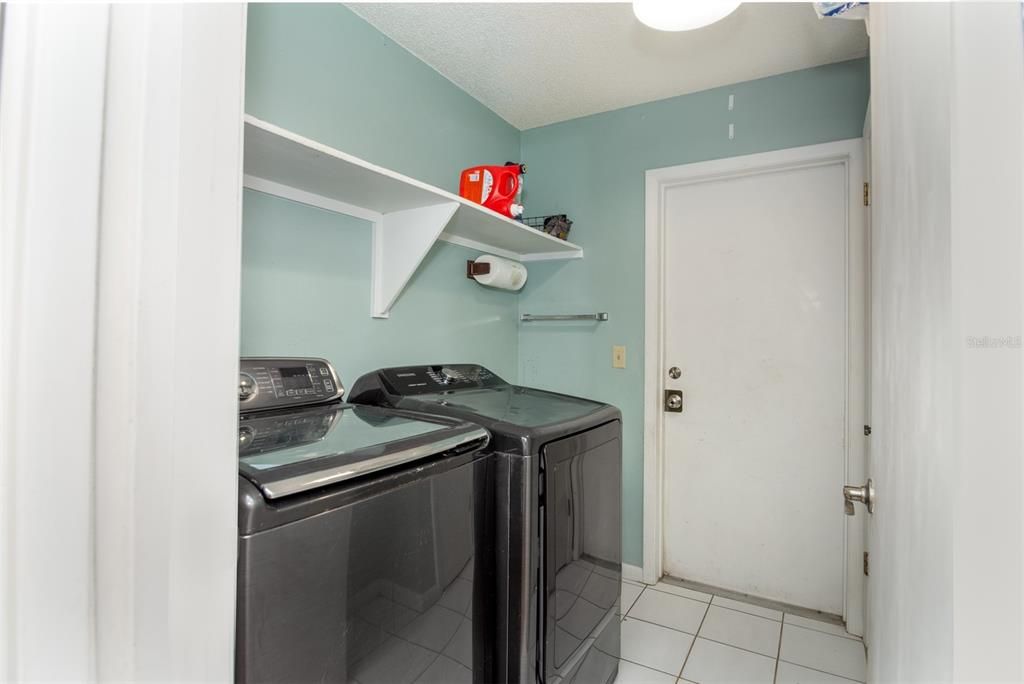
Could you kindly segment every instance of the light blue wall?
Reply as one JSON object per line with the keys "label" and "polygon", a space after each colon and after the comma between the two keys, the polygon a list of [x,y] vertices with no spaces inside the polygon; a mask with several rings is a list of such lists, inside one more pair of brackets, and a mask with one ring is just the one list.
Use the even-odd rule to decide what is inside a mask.
{"label": "light blue wall", "polygon": [[520,132],[341,4],[254,4],[249,4],[246,64],[246,112],[335,148],[456,193],[460,171],[471,165],[515,160],[520,151]]}
{"label": "light blue wall", "polygon": [[[855,137],[861,133],[868,92],[867,61],[846,62],[679,97],[520,132],[340,5],[252,4],[249,9],[245,110],[258,117],[454,192],[460,170],[475,163],[522,159],[529,164],[526,200],[530,216],[565,211],[576,221],[571,238],[586,249],[584,261],[530,265],[528,286],[521,296],[483,289],[459,275],[474,252],[439,242],[399,299],[388,321],[369,318],[370,234],[366,222],[247,191],[243,206],[242,354],[321,355],[336,362],[345,382],[377,366],[450,360],[478,362],[521,382],[609,401],[623,409],[625,433],[624,558],[635,565],[642,560],[643,173],[646,169]],[[518,312],[609,311],[609,323],[517,326]],[[613,343],[628,346],[628,369],[614,371],[609,360]],[[727,139],[728,122],[736,124],[736,139]],[[735,111],[727,112],[728,94],[735,94]]]}
{"label": "light blue wall", "polygon": [[[624,561],[639,565],[642,561],[643,317],[644,172],[648,169],[832,141],[861,136],[868,97],[868,66],[866,60],[854,60],[678,97],[525,131],[522,140],[522,158],[528,165],[526,202],[529,214],[568,213],[575,221],[570,238],[585,248],[585,258],[578,262],[529,264],[529,280],[519,302],[521,312],[537,313],[608,311],[609,323],[522,326],[519,335],[520,382],[603,400],[620,406],[624,419]],[[611,345],[627,345],[627,369],[611,368]],[[735,140],[728,140],[728,123],[735,124]],[[735,110],[727,111],[728,95],[734,94]]]}
{"label": "light blue wall", "polygon": [[[517,298],[515,294],[487,290],[464,278],[465,261],[478,253],[443,243],[435,245],[386,320],[370,319],[370,231],[368,223],[246,190],[244,199],[241,337],[242,355],[316,355],[334,361],[344,382],[351,384],[359,374],[384,365],[454,361],[479,362],[514,381],[517,371]],[[500,163],[519,157],[520,132],[339,4],[253,4],[249,6],[246,78],[246,112],[363,158],[452,191],[456,190],[460,170],[483,161]]]}
{"label": "light blue wall", "polygon": [[509,378],[515,378],[517,353],[515,296],[485,288],[464,278],[467,250],[446,245],[435,246],[392,310],[390,319],[370,319],[370,224],[365,221],[282,200],[253,191],[246,191],[243,206],[243,246],[241,347],[243,355],[310,355],[332,359],[347,386],[359,375],[376,367],[466,360],[482,364]]}

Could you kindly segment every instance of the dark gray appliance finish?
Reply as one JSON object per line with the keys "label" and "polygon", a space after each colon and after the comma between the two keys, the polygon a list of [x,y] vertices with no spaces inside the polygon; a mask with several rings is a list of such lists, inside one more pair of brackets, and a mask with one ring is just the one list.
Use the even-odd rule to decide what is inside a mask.
{"label": "dark gray appliance finish", "polygon": [[332,366],[325,359],[309,358],[289,358],[249,357],[240,359],[239,380],[239,405],[242,413],[293,406],[322,403],[341,398],[344,390]]}
{"label": "dark gray appliance finish", "polygon": [[479,426],[459,421],[438,421],[438,417],[372,407],[332,403],[324,405],[284,411],[242,414],[239,424],[239,445],[240,473],[258,486],[265,498],[272,500],[311,489],[319,488],[454,450],[478,449],[487,443],[490,435]]}
{"label": "dark gray appliance finish", "polygon": [[620,649],[621,517],[621,414],[615,407],[571,396],[511,385],[481,366],[462,364],[382,369],[356,380],[349,401],[448,416],[477,423],[491,431],[496,471],[496,526],[498,598],[497,669],[499,681],[601,684],[616,679]]}
{"label": "dark gray appliance finish", "polygon": [[494,525],[494,459],[481,449],[489,439],[485,430],[460,420],[345,404],[335,400],[325,404],[241,413],[240,419],[239,544],[235,679],[239,682],[494,682],[495,569],[492,536]]}

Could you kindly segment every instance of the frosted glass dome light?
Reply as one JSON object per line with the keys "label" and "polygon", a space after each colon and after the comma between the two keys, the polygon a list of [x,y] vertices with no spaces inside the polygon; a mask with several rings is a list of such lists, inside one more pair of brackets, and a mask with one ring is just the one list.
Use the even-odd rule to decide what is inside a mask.
{"label": "frosted glass dome light", "polygon": [[638,20],[652,28],[664,31],[688,31],[709,25],[724,18],[737,9],[740,4],[739,0],[633,0],[633,11]]}

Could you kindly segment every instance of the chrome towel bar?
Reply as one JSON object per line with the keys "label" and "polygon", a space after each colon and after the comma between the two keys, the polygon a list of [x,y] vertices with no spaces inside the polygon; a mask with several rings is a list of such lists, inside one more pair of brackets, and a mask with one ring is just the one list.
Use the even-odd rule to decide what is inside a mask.
{"label": "chrome towel bar", "polygon": [[601,313],[581,314],[563,314],[549,315],[521,314],[520,318],[521,322],[564,321],[607,321],[609,317],[607,312],[599,312]]}

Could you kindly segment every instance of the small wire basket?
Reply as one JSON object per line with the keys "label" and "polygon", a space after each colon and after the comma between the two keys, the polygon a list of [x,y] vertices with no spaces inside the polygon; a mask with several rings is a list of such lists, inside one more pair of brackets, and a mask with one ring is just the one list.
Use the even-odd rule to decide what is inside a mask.
{"label": "small wire basket", "polygon": [[573,222],[564,214],[559,215],[553,215],[534,217],[526,217],[521,220],[526,225],[566,241]]}

